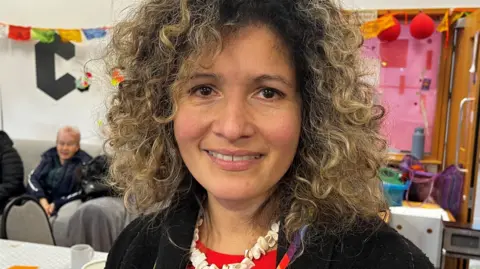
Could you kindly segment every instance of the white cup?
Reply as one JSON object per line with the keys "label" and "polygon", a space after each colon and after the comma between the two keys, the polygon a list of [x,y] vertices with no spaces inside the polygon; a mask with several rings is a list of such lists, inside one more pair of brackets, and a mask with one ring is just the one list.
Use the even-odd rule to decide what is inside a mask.
{"label": "white cup", "polygon": [[94,256],[94,249],[90,246],[86,244],[79,244],[71,247],[71,269],[81,269],[84,265],[92,260]]}

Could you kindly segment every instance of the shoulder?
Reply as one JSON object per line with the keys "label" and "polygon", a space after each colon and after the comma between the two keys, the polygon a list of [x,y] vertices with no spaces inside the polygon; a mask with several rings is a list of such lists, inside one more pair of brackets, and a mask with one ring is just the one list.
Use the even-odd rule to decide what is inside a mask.
{"label": "shoulder", "polygon": [[376,268],[381,269],[385,268],[392,269],[433,269],[433,265],[422,251],[411,242],[382,221],[379,221],[374,229],[366,229],[361,232],[352,233],[339,239],[333,248],[332,257],[333,262],[339,264],[333,268]]}
{"label": "shoulder", "polygon": [[18,152],[15,148],[11,147],[7,147],[9,148],[5,148],[1,153],[1,157],[5,159],[16,159],[21,160]]}
{"label": "shoulder", "polygon": [[58,154],[56,148],[57,147],[53,147],[47,150],[41,155],[42,157],[42,159],[51,159],[51,158],[56,156]]}
{"label": "shoulder", "polygon": [[81,161],[85,163],[91,160],[92,158],[88,153],[80,149],[76,154],[76,155]]}
{"label": "shoulder", "polygon": [[109,252],[105,269],[111,269],[130,268],[133,264],[137,265],[140,261],[148,263],[152,263],[152,268],[156,257],[159,244],[159,240],[161,233],[161,217],[153,215],[145,215],[137,218],[128,225],[117,238]]}

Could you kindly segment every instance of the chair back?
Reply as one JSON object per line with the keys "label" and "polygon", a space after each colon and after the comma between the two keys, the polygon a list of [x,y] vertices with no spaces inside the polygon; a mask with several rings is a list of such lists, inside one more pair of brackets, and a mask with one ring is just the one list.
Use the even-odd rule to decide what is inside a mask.
{"label": "chair back", "polygon": [[1,234],[4,239],[12,240],[51,245],[55,245],[55,241],[49,219],[45,211],[35,197],[24,195],[15,198],[10,201],[5,208],[2,218]]}

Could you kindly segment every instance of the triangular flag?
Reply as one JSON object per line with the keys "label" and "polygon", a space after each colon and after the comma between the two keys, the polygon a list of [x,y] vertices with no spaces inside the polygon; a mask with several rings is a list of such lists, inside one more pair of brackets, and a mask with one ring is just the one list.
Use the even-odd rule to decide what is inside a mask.
{"label": "triangular flag", "polygon": [[32,39],[38,40],[43,43],[50,43],[54,42],[55,38],[55,33],[57,33],[53,30],[47,29],[41,29],[33,28],[31,31]]}
{"label": "triangular flag", "polygon": [[82,36],[80,30],[67,30],[59,29],[58,32],[63,42],[70,42],[68,41],[77,42],[81,42],[82,40]]}
{"label": "triangular flag", "polygon": [[8,29],[7,25],[1,24],[0,25],[0,38],[3,38],[8,36]]}
{"label": "triangular flag", "polygon": [[457,20],[464,16],[465,12],[457,13],[455,13],[450,19],[449,12],[447,11],[444,16],[442,20],[438,26],[437,27],[437,31],[440,32],[444,32],[448,30],[450,26],[450,25],[454,24]]}
{"label": "triangular flag", "polygon": [[373,38],[378,36],[382,31],[387,29],[395,25],[395,22],[393,18],[393,15],[386,15],[381,17],[376,20],[367,22],[362,25],[361,28],[362,33],[364,38],[367,39]]}
{"label": "triangular flag", "polygon": [[454,24],[456,21],[463,17],[466,12],[463,12],[459,13],[455,13],[450,20],[450,25]]}
{"label": "triangular flag", "polygon": [[444,32],[448,30],[449,26],[449,11],[446,11],[444,16],[442,20],[437,27],[437,31],[440,32]]}
{"label": "triangular flag", "polygon": [[31,35],[30,28],[31,27],[26,27],[14,26],[10,25],[9,27],[8,36],[9,38],[14,40],[23,41],[30,40]]}
{"label": "triangular flag", "polygon": [[89,40],[97,38],[102,38],[106,36],[106,30],[101,28],[96,28],[92,29],[83,29],[83,32],[87,40]]}

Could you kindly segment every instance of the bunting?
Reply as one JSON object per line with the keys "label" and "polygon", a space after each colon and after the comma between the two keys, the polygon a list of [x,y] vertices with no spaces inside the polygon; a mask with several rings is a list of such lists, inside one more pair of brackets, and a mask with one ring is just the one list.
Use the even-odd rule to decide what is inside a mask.
{"label": "bunting", "polygon": [[385,30],[395,25],[395,22],[393,18],[393,15],[385,15],[373,21],[370,21],[365,23],[361,26],[361,30],[363,35],[365,39],[368,39],[376,37],[384,30]]}
{"label": "bunting", "polygon": [[71,42],[69,41],[76,42],[82,42],[82,36],[80,30],[69,30],[61,29],[57,31],[59,32],[58,33],[61,38],[62,41],[65,42]]}
{"label": "bunting", "polygon": [[31,34],[31,28],[27,27],[14,26],[10,25],[8,31],[8,37],[11,39],[19,41],[26,41],[30,40]]}
{"label": "bunting", "polygon": [[81,42],[87,40],[87,41],[106,37],[108,31],[111,27],[106,26],[97,28],[77,29],[52,29],[37,27],[11,25],[1,22],[0,23],[0,38],[9,38],[13,40],[20,41],[37,40],[42,43],[49,43],[54,42],[55,34],[58,34],[63,42]]}
{"label": "bunting", "polygon": [[4,38],[8,36],[8,30],[7,25],[1,24],[0,22],[0,38]]}
{"label": "bunting", "polygon": [[100,28],[96,29],[83,29],[83,32],[87,40],[89,40],[97,38],[101,38],[105,37],[107,33],[105,28]]}
{"label": "bunting", "polygon": [[450,17],[450,13],[451,12],[447,11],[444,16],[442,20],[438,26],[437,27],[437,31],[440,32],[444,32],[448,31],[449,27],[466,14],[465,12],[456,13],[454,14]]}
{"label": "bunting", "polygon": [[31,38],[34,40],[38,40],[43,43],[50,43],[54,42],[55,38],[55,31],[50,29],[41,29],[33,28],[31,31]]}

